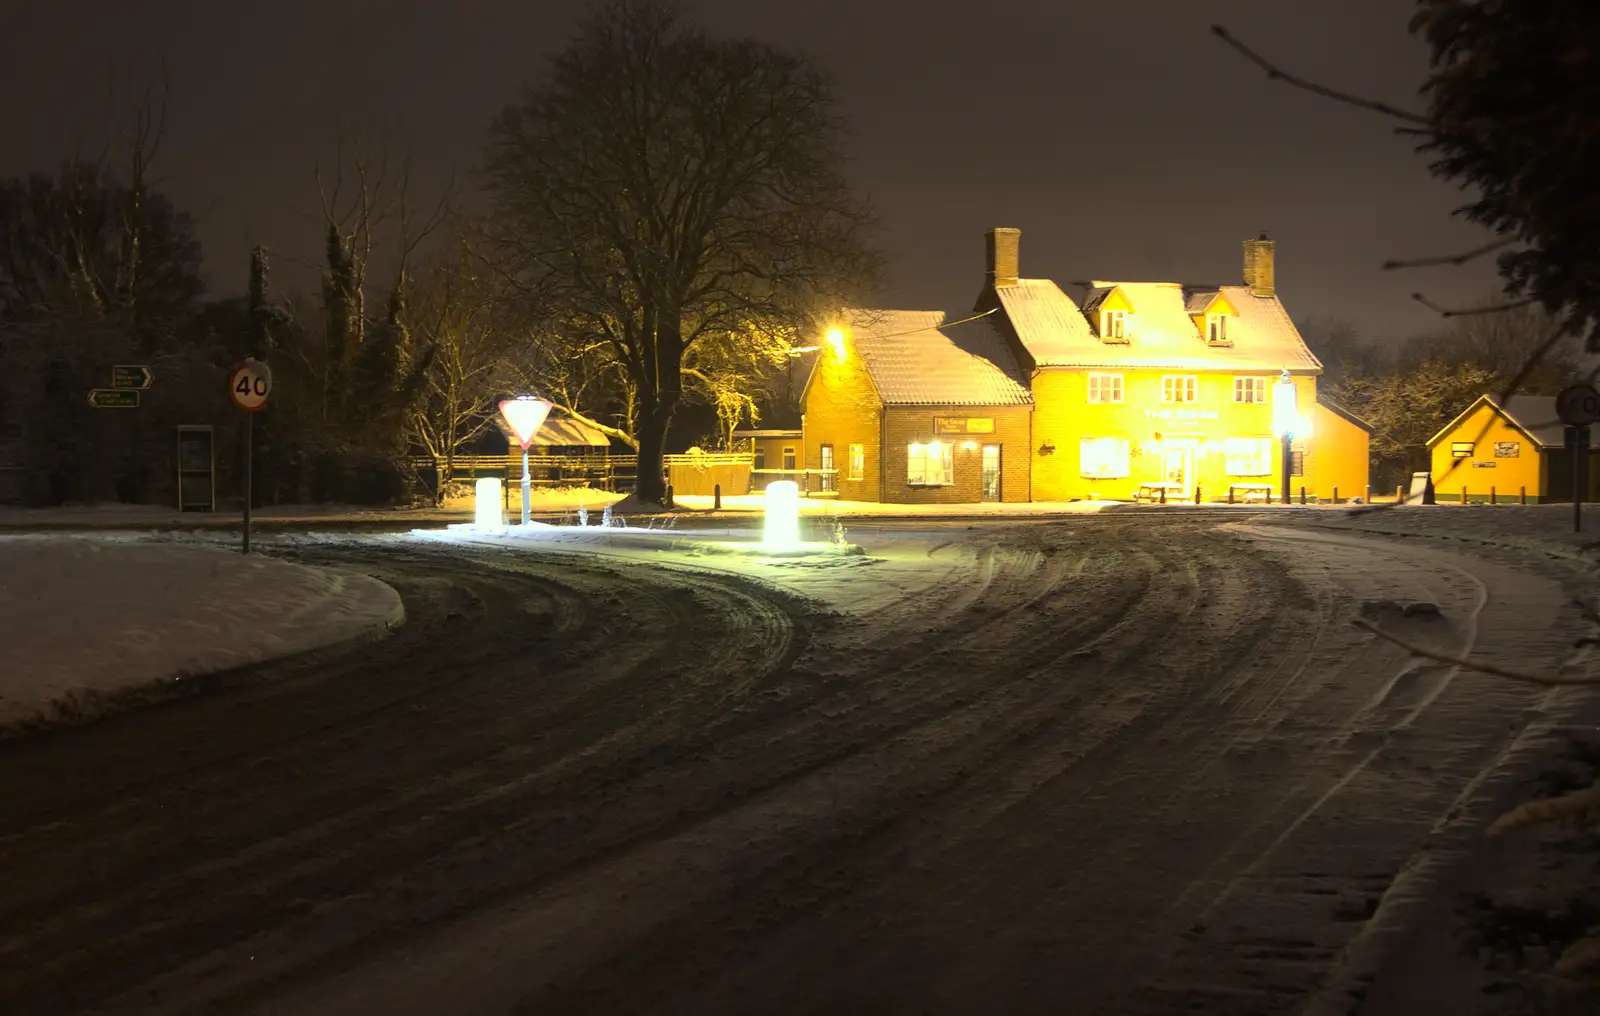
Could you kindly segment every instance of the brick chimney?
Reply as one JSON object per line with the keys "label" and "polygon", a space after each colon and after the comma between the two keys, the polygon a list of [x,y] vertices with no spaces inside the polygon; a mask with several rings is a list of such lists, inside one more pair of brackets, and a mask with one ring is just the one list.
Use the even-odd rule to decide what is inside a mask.
{"label": "brick chimney", "polygon": [[1020,229],[997,226],[986,233],[987,280],[993,287],[1006,287],[1015,286],[1018,280]]}
{"label": "brick chimney", "polygon": [[1270,297],[1275,295],[1275,283],[1274,242],[1263,232],[1257,239],[1248,239],[1243,242],[1244,283],[1251,288],[1252,295],[1260,297]]}

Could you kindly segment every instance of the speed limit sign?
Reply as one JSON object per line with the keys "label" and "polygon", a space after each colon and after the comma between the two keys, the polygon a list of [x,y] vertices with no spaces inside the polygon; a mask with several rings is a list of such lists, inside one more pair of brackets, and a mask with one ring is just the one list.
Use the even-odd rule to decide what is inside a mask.
{"label": "speed limit sign", "polygon": [[1556,397],[1557,414],[1561,421],[1569,426],[1583,427],[1600,421],[1600,393],[1590,384],[1575,384],[1563,389]]}
{"label": "speed limit sign", "polygon": [[235,406],[249,412],[257,412],[264,408],[271,393],[272,379],[270,370],[265,363],[248,358],[231,373],[229,381],[229,394]]}

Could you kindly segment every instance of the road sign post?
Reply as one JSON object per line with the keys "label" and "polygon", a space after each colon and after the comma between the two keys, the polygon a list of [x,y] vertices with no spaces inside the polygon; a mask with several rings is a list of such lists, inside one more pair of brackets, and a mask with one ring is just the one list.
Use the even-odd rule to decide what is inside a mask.
{"label": "road sign post", "polygon": [[250,553],[253,490],[253,434],[255,414],[265,408],[272,390],[272,373],[265,363],[254,359],[247,359],[233,370],[229,379],[229,396],[236,406],[250,414],[246,422],[243,473],[243,554]]}
{"label": "road sign post", "polygon": [[515,399],[500,401],[499,408],[502,416],[520,443],[522,452],[522,474],[521,481],[522,503],[521,522],[526,527],[530,522],[531,479],[529,469],[529,446],[547,417],[552,404],[548,401],[530,396],[521,396]]}
{"label": "road sign post", "polygon": [[1581,532],[1581,512],[1587,475],[1587,464],[1590,442],[1590,429],[1586,426],[1576,426],[1568,425],[1564,432],[1565,445],[1572,459],[1573,517],[1574,532]]}

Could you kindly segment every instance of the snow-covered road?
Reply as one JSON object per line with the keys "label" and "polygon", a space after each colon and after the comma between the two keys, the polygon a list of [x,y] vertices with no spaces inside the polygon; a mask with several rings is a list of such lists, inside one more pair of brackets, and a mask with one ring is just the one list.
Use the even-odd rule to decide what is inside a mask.
{"label": "snow-covered road", "polygon": [[1287,1013],[1359,988],[1430,883],[1440,843],[1496,806],[1494,766],[1524,738],[1587,702],[1420,661],[1348,623],[1362,613],[1415,642],[1525,668],[1556,665],[1582,628],[1561,563],[1484,548],[1475,552],[1239,516],[1092,516],[1001,525],[861,524],[850,532],[867,556],[763,563],[714,556],[601,551],[591,540],[542,547],[451,546],[397,537],[279,543],[279,554],[367,570],[402,591],[411,621],[393,640],[334,663],[0,749],[0,1010],[320,1013],[723,1012]]}

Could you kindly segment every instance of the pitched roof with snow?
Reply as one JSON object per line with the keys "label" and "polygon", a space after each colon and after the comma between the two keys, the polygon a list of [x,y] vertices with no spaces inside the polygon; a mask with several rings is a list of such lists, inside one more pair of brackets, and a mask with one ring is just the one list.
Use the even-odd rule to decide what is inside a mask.
{"label": "pitched roof with snow", "polygon": [[[576,447],[609,448],[609,439],[601,432],[572,418],[562,415],[557,415],[559,411],[552,410],[540,427],[531,443],[530,447]],[[502,417],[496,414],[494,422],[502,434],[515,446],[519,442]]]}
{"label": "pitched roof with snow", "polygon": [[[1053,282],[1045,279],[1019,279],[1017,285],[997,287],[995,291],[1022,346],[1040,367],[1088,367],[1202,370],[1320,371],[1322,366],[1305,344],[1277,297],[1255,297],[1247,286],[1223,286],[1188,292],[1178,283],[1093,282],[1083,310]],[[1208,345],[1190,317],[1191,297],[1206,293],[1206,303],[1219,294],[1239,312],[1228,328],[1229,345]],[[1091,330],[1085,314],[1097,307],[1114,288],[1132,305],[1127,342],[1103,343]]]}
{"label": "pitched roof with snow", "polygon": [[1519,430],[1526,434],[1543,448],[1563,448],[1565,443],[1564,424],[1558,417],[1555,397],[1515,394],[1504,400],[1495,394],[1483,394],[1430,439],[1426,444],[1431,448],[1452,431],[1481,405],[1487,404]]}
{"label": "pitched roof with snow", "polygon": [[946,323],[947,314],[937,311],[874,310],[857,312],[851,319],[850,347],[863,363],[885,405],[1023,405],[1032,403],[1032,395],[1011,350],[991,320],[982,317]]}

